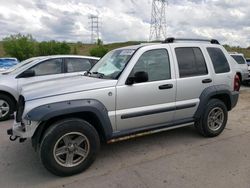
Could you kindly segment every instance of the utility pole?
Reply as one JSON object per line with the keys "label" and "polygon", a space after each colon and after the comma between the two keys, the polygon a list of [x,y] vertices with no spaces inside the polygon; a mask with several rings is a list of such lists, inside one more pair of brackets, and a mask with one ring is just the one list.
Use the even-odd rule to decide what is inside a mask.
{"label": "utility pole", "polygon": [[166,27],[167,29],[166,16],[166,8],[168,3],[167,0],[153,0],[152,5],[151,17],[151,21],[150,32],[149,41],[153,41],[154,40],[159,41],[165,39],[167,36]]}
{"label": "utility pole", "polygon": [[89,18],[89,22],[91,33],[91,41],[90,39],[91,44],[92,44],[96,43],[99,38],[99,16],[97,15],[90,15]]}

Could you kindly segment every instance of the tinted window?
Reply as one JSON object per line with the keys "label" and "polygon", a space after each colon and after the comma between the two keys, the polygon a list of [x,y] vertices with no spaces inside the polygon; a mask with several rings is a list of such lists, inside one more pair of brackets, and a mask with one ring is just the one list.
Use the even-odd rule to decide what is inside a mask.
{"label": "tinted window", "polygon": [[180,48],[176,48],[175,50],[177,58],[179,70],[180,78],[194,76],[205,75],[208,73],[205,60],[203,55],[200,49],[198,48],[187,47],[184,47]]}
{"label": "tinted window", "polygon": [[77,72],[86,71],[90,70],[92,66],[91,65],[90,61],[86,59],[85,59],[69,58],[67,59],[65,59],[66,69],[67,67],[67,72]]}
{"label": "tinted window", "polygon": [[209,47],[211,48],[207,48],[207,50],[211,59],[211,61],[212,61],[215,72],[216,73],[222,73],[229,72],[230,70],[230,68],[227,60],[222,50],[218,48],[213,48]]}
{"label": "tinted window", "polygon": [[45,75],[49,75],[62,73],[62,59],[52,59],[50,60],[45,61],[41,63],[40,63],[32,68],[30,69],[35,71],[35,75],[38,76]]}
{"label": "tinted window", "polygon": [[248,66],[250,66],[250,59],[245,60],[247,61]]}
{"label": "tinted window", "polygon": [[158,50],[153,50],[145,52],[139,59],[135,66],[133,70],[133,73],[140,71],[143,71],[148,73],[149,81],[154,81],[170,79],[171,78],[170,67],[169,57],[168,52],[164,49],[156,49]]}
{"label": "tinted window", "polygon": [[242,56],[236,55],[231,55],[235,60],[238,64],[245,64],[245,60]]}

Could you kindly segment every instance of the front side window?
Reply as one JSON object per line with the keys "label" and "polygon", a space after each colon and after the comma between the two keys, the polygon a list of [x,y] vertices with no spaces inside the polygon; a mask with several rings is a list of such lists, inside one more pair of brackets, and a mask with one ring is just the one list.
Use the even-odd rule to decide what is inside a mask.
{"label": "front side window", "polygon": [[179,70],[179,72],[180,78],[184,78],[187,77],[204,75],[208,74],[206,63],[203,55],[199,47],[181,47],[180,48],[176,48],[175,51],[177,59]]}
{"label": "front side window", "polygon": [[230,71],[229,63],[228,62],[223,52],[220,48],[216,48],[210,47],[208,48],[207,49],[207,50],[211,59],[211,61],[212,61],[215,72],[215,73],[219,74],[217,73],[225,73]]}
{"label": "front side window", "polygon": [[171,73],[169,57],[167,50],[163,49],[158,49],[154,50],[151,50],[144,53],[143,53],[134,67],[132,73],[140,72],[142,71],[147,73],[148,75],[148,81],[153,81],[166,80],[171,78]]}
{"label": "front side window", "polygon": [[62,73],[62,59],[53,59],[49,60],[42,62],[35,66],[30,69],[35,71],[35,76],[40,76],[47,75],[58,74]]}
{"label": "front side window", "polygon": [[77,72],[86,71],[90,70],[92,66],[91,65],[90,61],[86,59],[76,58],[67,58],[66,60],[65,58],[65,62],[66,68],[68,73]]}
{"label": "front side window", "polygon": [[119,49],[110,52],[103,57],[90,71],[91,76],[96,75],[100,78],[115,79],[119,78],[118,77],[121,73],[130,59],[133,55],[135,51],[134,49]]}

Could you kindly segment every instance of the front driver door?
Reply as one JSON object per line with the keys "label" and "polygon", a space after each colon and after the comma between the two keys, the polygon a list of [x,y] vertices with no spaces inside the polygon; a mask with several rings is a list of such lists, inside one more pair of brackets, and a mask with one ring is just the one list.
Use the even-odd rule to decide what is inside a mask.
{"label": "front driver door", "polygon": [[117,105],[116,111],[117,131],[127,130],[137,128],[153,125],[158,126],[156,125],[164,124],[168,123],[172,121],[175,110],[175,105],[176,83],[175,76],[172,70],[173,70],[172,57],[169,56],[169,50],[166,46],[166,48],[154,49],[140,51],[141,54],[135,65],[131,71],[130,76],[139,71],[143,71],[148,73],[149,81],[142,83],[135,83],[132,85],[126,85],[125,83],[117,86]]}

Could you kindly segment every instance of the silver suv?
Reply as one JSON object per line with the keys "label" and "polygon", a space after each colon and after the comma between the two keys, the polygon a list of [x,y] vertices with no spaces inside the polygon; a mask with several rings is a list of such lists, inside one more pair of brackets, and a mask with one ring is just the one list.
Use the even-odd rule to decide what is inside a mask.
{"label": "silver suv", "polygon": [[99,58],[84,56],[60,55],[55,56],[37,57],[26,60],[9,69],[4,72],[0,73],[0,121],[8,119],[13,113],[16,108],[16,104],[18,99],[18,94],[22,86],[27,85],[25,84],[35,83],[43,81],[47,81],[52,79],[72,76],[77,75],[84,72],[89,70],[99,59]]}
{"label": "silver suv", "polygon": [[228,112],[237,104],[239,92],[239,79],[230,64],[232,59],[225,49],[215,40],[189,40],[169,38],[165,42],[157,44],[147,44],[127,47],[114,50],[107,54],[84,76],[39,83],[25,86],[19,98],[15,122],[12,129],[7,130],[11,140],[17,139],[21,142],[31,137],[34,149],[39,152],[42,162],[49,171],[60,176],[67,176],[82,172],[89,167],[97,155],[101,141],[109,143],[137,136],[186,126],[194,125],[200,134],[206,137],[213,137],[219,135],[225,128],[228,117]]}

